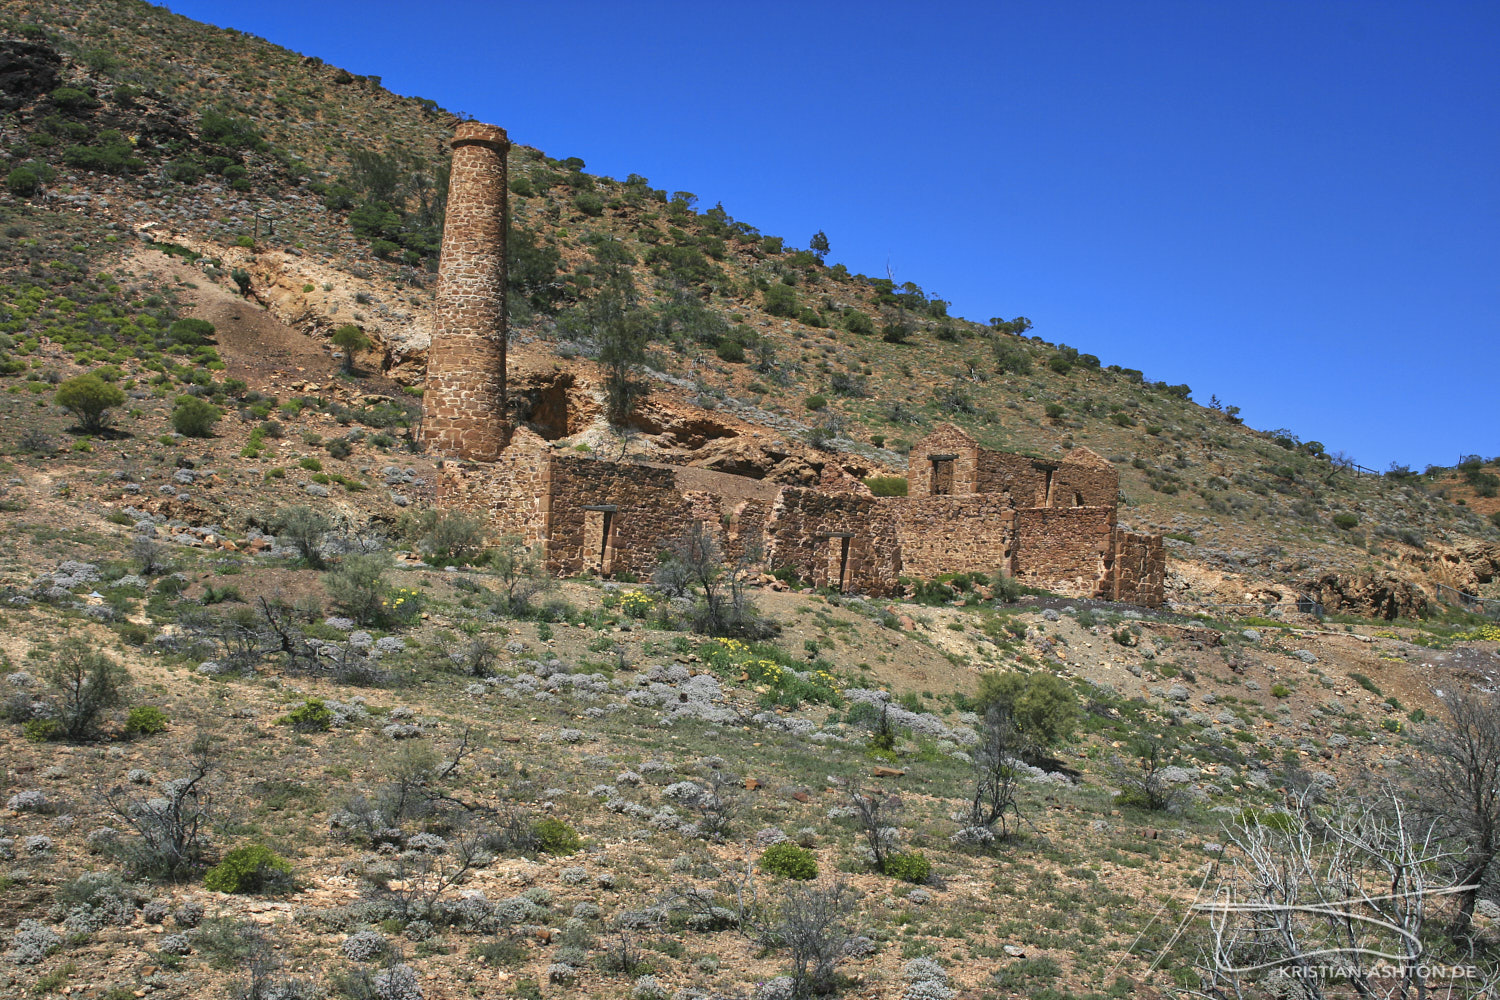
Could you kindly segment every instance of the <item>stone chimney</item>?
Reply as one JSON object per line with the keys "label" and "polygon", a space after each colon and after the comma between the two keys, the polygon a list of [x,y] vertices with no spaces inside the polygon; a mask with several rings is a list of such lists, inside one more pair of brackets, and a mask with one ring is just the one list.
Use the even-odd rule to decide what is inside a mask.
{"label": "stone chimney", "polygon": [[428,449],[438,455],[474,461],[495,461],[508,442],[510,431],[506,403],[507,269],[508,192],[507,155],[510,145],[504,129],[476,122],[461,122],[452,140],[453,153],[436,294],[435,321],[429,349],[424,393],[422,438]]}

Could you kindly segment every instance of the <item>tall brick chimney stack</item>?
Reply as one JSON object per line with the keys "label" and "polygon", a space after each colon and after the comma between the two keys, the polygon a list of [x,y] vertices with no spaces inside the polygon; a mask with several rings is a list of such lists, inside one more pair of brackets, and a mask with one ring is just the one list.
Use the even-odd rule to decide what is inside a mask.
{"label": "tall brick chimney stack", "polygon": [[436,295],[436,315],[429,351],[423,405],[423,442],[434,453],[466,460],[493,462],[508,443],[510,430],[506,405],[507,267],[508,192],[507,155],[510,145],[504,129],[476,122],[460,123],[452,140],[453,154]]}

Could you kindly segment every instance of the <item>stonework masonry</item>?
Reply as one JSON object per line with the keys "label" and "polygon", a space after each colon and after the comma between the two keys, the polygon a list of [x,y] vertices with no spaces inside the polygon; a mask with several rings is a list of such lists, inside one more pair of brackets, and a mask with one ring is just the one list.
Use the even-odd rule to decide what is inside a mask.
{"label": "stonework masonry", "polygon": [[495,461],[508,442],[505,376],[506,354],[507,153],[510,145],[503,129],[474,122],[461,123],[452,141],[453,156],[436,294],[436,312],[424,396],[423,439],[431,451],[473,461]]}
{"label": "stonework masonry", "polygon": [[649,576],[663,550],[695,521],[714,531],[728,560],[747,558],[767,570],[787,570],[813,585],[880,595],[900,594],[906,581],[962,572],[1001,573],[1062,594],[1157,606],[1164,598],[1165,552],[1161,536],[1134,533],[1117,527],[1118,474],[1109,462],[1083,447],[1051,460],[987,450],[956,426],[942,424],[911,450],[907,497],[878,497],[830,462],[817,486],[795,486],[696,467],[616,462],[562,453],[529,428],[508,425],[505,393],[506,135],[496,127],[469,122],[457,129],[424,406],[423,439],[441,457],[437,505],[486,517],[495,536],[515,536],[540,548],[552,573]]}

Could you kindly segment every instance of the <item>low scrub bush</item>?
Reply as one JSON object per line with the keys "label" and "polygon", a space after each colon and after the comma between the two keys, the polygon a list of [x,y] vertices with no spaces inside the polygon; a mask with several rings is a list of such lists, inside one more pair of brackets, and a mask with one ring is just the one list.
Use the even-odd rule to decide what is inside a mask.
{"label": "low scrub bush", "polygon": [[581,849],[582,845],[581,837],[575,829],[564,821],[551,817],[546,817],[533,824],[532,829],[540,851],[557,856],[572,855]]}
{"label": "low scrub bush", "polygon": [[170,720],[166,713],[159,707],[152,705],[141,705],[131,709],[127,716],[125,727],[126,732],[135,735],[154,735],[166,731]]}
{"label": "low scrub bush", "polygon": [[256,844],[236,848],[227,853],[222,860],[205,874],[204,883],[208,889],[224,893],[243,894],[283,891],[293,884],[291,864],[263,845]]}
{"label": "low scrub bush", "polygon": [[276,721],[280,724],[288,725],[300,732],[321,732],[329,730],[332,724],[333,714],[321,698],[307,698],[304,703]]}
{"label": "low scrub bush", "polygon": [[765,850],[758,861],[761,869],[775,875],[796,880],[810,880],[817,877],[818,869],[816,858],[811,851],[788,842],[773,845]]}
{"label": "low scrub bush", "polygon": [[919,884],[927,881],[931,875],[931,862],[919,851],[905,851],[887,856],[884,861],[883,874],[906,881]]}

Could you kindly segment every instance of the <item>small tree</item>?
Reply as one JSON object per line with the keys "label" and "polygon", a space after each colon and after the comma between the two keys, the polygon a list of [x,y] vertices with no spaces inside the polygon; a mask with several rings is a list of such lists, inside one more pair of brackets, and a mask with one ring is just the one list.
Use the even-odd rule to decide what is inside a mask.
{"label": "small tree", "polygon": [[367,335],[357,326],[353,324],[342,325],[332,336],[331,342],[343,352],[342,368],[345,373],[352,373],[354,369],[354,354],[370,349],[371,342]]}
{"label": "small tree", "polygon": [[770,631],[748,593],[749,569],[754,562],[756,553],[753,546],[747,546],[744,554],[730,566],[725,565],[721,548],[715,535],[700,521],[695,521],[665,550],[663,564],[672,568],[668,576],[697,587],[702,594],[693,621],[694,630],[705,634],[724,637],[762,638]]}
{"label": "small tree", "polygon": [[1147,736],[1136,741],[1133,750],[1134,761],[1116,757],[1114,765],[1115,780],[1122,788],[1118,798],[1120,804],[1140,807],[1153,811],[1168,811],[1178,808],[1187,793],[1183,785],[1170,779],[1167,769],[1171,764],[1173,746],[1159,737]]}
{"label": "small tree", "polygon": [[221,417],[222,413],[218,407],[196,396],[184,395],[178,397],[171,415],[172,424],[175,430],[187,437],[204,438],[212,436],[214,427]]}
{"label": "small tree", "polygon": [[91,373],[73,377],[60,385],[55,396],[56,402],[74,415],[84,433],[99,433],[105,430],[110,422],[109,410],[124,404],[126,400],[125,393],[119,387],[105,381],[97,375]]}
{"label": "small tree", "polygon": [[242,268],[234,268],[231,272],[231,278],[235,283],[242,297],[248,297],[248,293],[251,285],[251,276],[249,272]]}
{"label": "small tree", "polygon": [[993,671],[982,675],[976,699],[981,710],[987,714],[991,708],[998,708],[1008,716],[1024,743],[1023,757],[1031,759],[1071,737],[1080,714],[1077,696],[1067,682],[1051,673],[1039,672],[1029,674]]}
{"label": "small tree", "polygon": [[850,793],[850,804],[854,811],[856,823],[864,839],[870,865],[877,871],[885,872],[888,860],[896,853],[899,844],[899,831],[896,825],[905,805],[899,796],[879,794],[867,795],[853,789]]}
{"label": "small tree", "polygon": [[361,624],[368,625],[376,624],[382,619],[388,586],[384,574],[392,566],[389,554],[381,552],[346,556],[334,570],[323,576],[324,586],[331,600],[340,608]]}
{"label": "small tree", "polygon": [[272,526],[283,544],[294,548],[311,567],[321,569],[325,564],[320,550],[332,525],[330,519],[322,513],[304,505],[295,505],[280,512],[274,520]]}
{"label": "small tree", "polygon": [[557,583],[548,571],[540,549],[529,545],[519,536],[503,536],[490,554],[490,564],[501,586],[501,593],[497,601],[497,611],[521,618],[530,612],[532,603],[537,596],[556,587]]}
{"label": "small tree", "polygon": [[83,640],[74,638],[65,641],[55,659],[41,670],[54,693],[50,715],[52,734],[59,738],[75,741],[91,739],[97,734],[101,715],[121,701],[121,688],[129,682],[129,674],[124,667]]}
{"label": "small tree", "polygon": [[816,256],[821,264],[830,249],[829,241],[825,233],[821,229],[809,239],[809,248]]}
{"label": "small tree", "polygon": [[979,744],[973,751],[974,789],[964,827],[957,836],[956,840],[983,845],[996,839],[995,826],[999,824],[998,838],[1008,837],[1007,816],[1013,816],[1018,824],[1022,820],[1018,799],[1022,767],[1018,758],[1024,751],[1026,742],[1007,712],[999,706],[992,706],[986,714]]}

